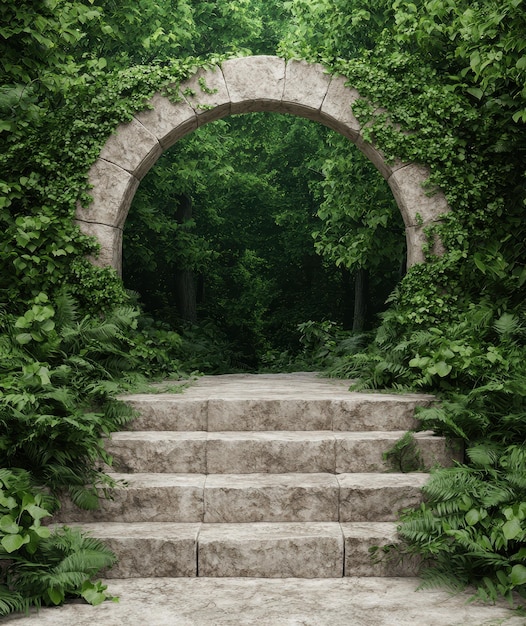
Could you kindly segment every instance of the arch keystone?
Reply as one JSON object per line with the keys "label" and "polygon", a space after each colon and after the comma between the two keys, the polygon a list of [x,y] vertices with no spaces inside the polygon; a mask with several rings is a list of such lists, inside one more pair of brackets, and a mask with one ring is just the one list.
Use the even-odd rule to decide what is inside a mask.
{"label": "arch keystone", "polygon": [[258,102],[257,111],[276,111],[276,105],[281,104],[285,80],[285,60],[280,58],[269,56],[253,56],[228,60],[222,63],[222,70],[227,86],[231,101],[231,113],[244,113],[253,111],[254,103]]}

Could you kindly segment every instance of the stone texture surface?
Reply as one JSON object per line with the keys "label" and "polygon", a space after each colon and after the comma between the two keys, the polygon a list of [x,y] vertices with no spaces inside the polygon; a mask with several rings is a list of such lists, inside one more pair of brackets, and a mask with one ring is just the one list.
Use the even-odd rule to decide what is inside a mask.
{"label": "stone texture surface", "polygon": [[207,444],[207,473],[249,473],[322,472],[334,472],[334,439],[331,433],[310,431],[305,433],[277,431],[273,432],[235,432],[209,433]]}
{"label": "stone texture surface", "polygon": [[255,111],[271,111],[280,109],[285,82],[285,60],[270,56],[254,56],[228,60],[222,63],[222,70],[224,75],[231,101],[231,114]]}
{"label": "stone texture surface", "polygon": [[183,473],[206,473],[206,433],[198,431],[194,432],[148,431],[150,432],[124,432],[114,433],[105,447],[114,459],[113,466],[116,471],[133,473],[140,472]]}
{"label": "stone texture surface", "polygon": [[201,69],[193,76],[181,84],[180,90],[186,100],[192,107],[196,113],[198,126],[221,118],[230,113],[231,105],[230,97],[226,83],[221,69],[217,66],[208,70]]}
{"label": "stone texture surface", "polygon": [[57,518],[61,522],[107,521],[130,522],[197,522],[203,520],[203,497],[205,476],[198,474],[115,474],[110,475],[116,479],[127,483],[110,490],[112,499],[102,499],[100,508],[95,511],[86,511],[79,509],[69,501],[63,500],[63,506]]}
{"label": "stone texture surface", "polygon": [[123,230],[120,228],[97,223],[87,222],[80,220],[75,221],[83,233],[88,236],[95,237],[100,245],[100,251],[97,256],[90,259],[95,265],[112,267],[120,274],[122,271],[122,246]]}
{"label": "stone texture surface", "polygon": [[335,476],[324,474],[262,474],[236,475],[208,475],[205,486],[205,508],[204,523],[269,522],[338,521],[339,485]]}
{"label": "stone texture surface", "polygon": [[288,626],[498,626],[524,626],[524,618],[509,608],[505,602],[500,602],[495,606],[469,602],[470,592],[454,594],[438,590],[415,591],[420,581],[414,578],[348,578],[334,579],[192,578],[165,578],[121,580],[110,580],[108,591],[120,598],[120,602],[105,602],[97,607],[76,603],[57,608],[44,608],[37,614],[4,617],[3,622],[20,626],[124,626]]}
{"label": "stone texture surface", "polygon": [[340,524],[345,540],[345,553],[344,576],[351,576],[375,577],[382,576],[387,577],[391,576],[400,577],[417,575],[418,567],[418,562],[408,560],[400,561],[395,552],[386,554],[380,550],[378,555],[380,560],[376,561],[370,551],[373,547],[381,547],[387,545],[395,545],[399,542],[396,528],[396,524],[387,522],[351,522]]}
{"label": "stone texture surface", "polygon": [[250,399],[240,399],[232,398],[210,399],[208,403],[208,431],[260,431],[285,430],[330,430],[332,426],[332,415],[331,410],[332,400],[328,399],[321,400],[298,398],[276,397],[260,398]]}
{"label": "stone texture surface", "polygon": [[429,475],[422,473],[399,473],[377,474],[350,473],[336,475],[339,486],[339,521],[344,522],[387,521],[396,521],[398,512],[403,508],[419,506],[423,499],[421,489],[429,479]]}
{"label": "stone texture surface", "polygon": [[99,158],[90,169],[88,177],[93,187],[91,191],[93,200],[87,207],[77,206],[76,219],[86,222],[92,222],[114,227],[122,228],[126,218],[131,201],[140,182],[132,174],[114,164]]}
{"label": "stone texture surface", "polygon": [[343,540],[339,524],[331,523],[261,523],[259,524],[221,524],[203,525],[199,534],[198,566],[199,576],[228,577],[232,576],[253,577],[261,576],[270,578],[283,577],[320,578],[342,576]]}
{"label": "stone texture surface", "polygon": [[439,220],[441,215],[448,211],[447,202],[443,193],[437,190],[432,195],[428,195],[429,191],[422,186],[429,177],[429,171],[425,167],[415,164],[407,164],[394,172],[387,180],[402,214],[406,226],[415,226],[421,223],[427,224],[431,222]]}
{"label": "stone texture surface", "polygon": [[81,525],[90,536],[101,539],[118,555],[118,563],[103,575],[109,578],[167,577],[192,577],[197,575],[196,564],[197,539],[201,524],[183,523],[145,523],[141,524],[115,523],[92,523]]}
{"label": "stone texture surface", "polygon": [[171,102],[168,98],[158,93],[153,96],[149,102],[149,108],[135,115],[136,119],[156,137],[164,150],[172,146],[176,141],[197,128],[197,117],[193,108],[184,100],[175,103]]}
{"label": "stone texture surface", "polygon": [[100,154],[100,158],[110,162],[129,172],[139,180],[144,176],[161,155],[163,150],[156,137],[134,118],[128,123],[119,125],[115,131],[106,142]]}
{"label": "stone texture surface", "polygon": [[[405,433],[404,431],[390,431],[382,432],[371,432],[334,433],[336,441],[335,448],[336,459],[335,464],[335,473],[342,473],[383,472],[392,470],[393,466],[382,458],[383,453],[390,449]],[[450,447],[442,437],[436,437],[428,433],[416,433],[415,438],[425,467],[429,468],[437,465],[448,466],[452,465],[453,461],[461,458],[461,452]]]}
{"label": "stone texture surface", "polygon": [[352,105],[360,96],[358,91],[346,85],[347,79],[342,76],[333,76],[326,93],[320,111],[320,122],[354,142],[360,137],[359,132],[361,127],[358,121],[352,113]]}
{"label": "stone texture surface", "polygon": [[331,77],[322,65],[292,60],[286,63],[285,87],[283,93],[281,110],[319,121],[320,116],[319,112],[324,101],[331,81]]}
{"label": "stone texture surface", "polygon": [[207,431],[207,408],[208,400],[197,398],[189,389],[183,394],[161,394],[157,395],[147,394],[137,394],[122,396],[124,400],[140,413],[126,428],[137,431],[152,430],[160,431],[164,430],[171,431]]}

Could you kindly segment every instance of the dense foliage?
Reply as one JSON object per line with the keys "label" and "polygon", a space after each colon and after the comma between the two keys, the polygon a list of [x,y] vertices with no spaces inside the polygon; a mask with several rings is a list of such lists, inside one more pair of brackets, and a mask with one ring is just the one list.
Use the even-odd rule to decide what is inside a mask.
{"label": "dense foliage", "polygon": [[[102,548],[76,535],[48,534],[40,523],[56,506],[38,487],[68,488],[79,504],[93,506],[95,491],[83,487],[108,484],[105,475],[93,468],[106,459],[101,438],[128,418],[112,395],[139,376],[220,367],[222,355],[230,354],[227,367],[253,367],[259,363],[290,365],[290,328],[280,337],[286,310],[295,311],[291,326],[300,323],[303,364],[309,352],[336,375],[360,377],[362,386],[425,390],[440,394],[441,404],[421,412],[422,425],[465,440],[466,465],[434,472],[423,507],[407,514],[401,528],[410,550],[430,561],[429,580],[458,585],[473,583],[483,599],[526,593],[526,488],[525,229],[526,13],[523,0],[418,0],[412,3],[315,0],[233,2],[46,0],[0,4],[2,51],[0,58],[1,224],[0,289],[0,390],[0,483],[0,614],[41,603],[59,603],[72,594],[96,603],[105,597],[104,590],[89,578],[112,559]],[[431,170],[430,184],[442,187],[453,211],[434,230],[444,242],[445,254],[413,267],[399,283],[367,350],[362,335],[342,335],[345,305],[321,287],[344,291],[342,272],[357,275],[391,272],[393,285],[400,275],[400,220],[384,187],[346,143],[298,121],[230,120],[202,132],[165,157],[142,188],[129,221],[127,255],[146,270],[128,277],[163,323],[141,316],[114,271],[94,267],[85,257],[97,249],[72,222],[77,201],[87,202],[86,172],[117,123],[128,120],[154,92],[221,58],[195,56],[273,52],[278,41],[281,55],[323,62],[330,70],[344,74],[363,97],[353,109],[385,156],[426,164]],[[187,281],[193,272],[197,307],[173,308],[179,290],[169,281]],[[312,298],[331,300],[340,320],[304,305]],[[204,325],[177,332],[181,310],[188,321],[202,315]],[[197,305],[199,276],[210,294]],[[307,269],[314,289],[304,298]],[[227,162],[229,142],[237,165]],[[239,342],[232,349],[232,326]],[[315,146],[305,159],[305,143]],[[276,267],[284,277],[278,285]]]}
{"label": "dense foliage", "polygon": [[[519,0],[474,3],[440,1],[382,4],[370,11],[358,2],[304,2],[292,4],[300,36],[289,36],[285,50],[289,54],[304,54],[335,66],[371,101],[353,109],[371,127],[371,136],[387,154],[428,164],[432,172],[431,182],[441,185],[453,211],[437,229],[447,249],[443,257],[412,268],[391,297],[391,304],[367,352],[341,358],[332,372],[360,377],[362,387],[414,389],[438,392],[442,405],[421,411],[422,426],[463,439],[466,445],[466,466],[436,472],[426,489],[427,503],[404,517],[401,532],[408,542],[407,551],[420,554],[431,567],[424,572],[428,581],[458,587],[475,583],[479,597],[492,600],[502,594],[511,600],[513,592],[526,593],[525,454],[526,427],[525,312],[526,288],[524,130],[526,44],[524,3]],[[348,47],[359,22],[370,21],[377,40],[364,41],[361,55]],[[322,30],[308,30],[313,16],[324,15]],[[374,106],[380,104],[390,113],[377,116]],[[391,25],[380,33],[377,26]],[[400,134],[399,129],[411,131],[409,135]]]}

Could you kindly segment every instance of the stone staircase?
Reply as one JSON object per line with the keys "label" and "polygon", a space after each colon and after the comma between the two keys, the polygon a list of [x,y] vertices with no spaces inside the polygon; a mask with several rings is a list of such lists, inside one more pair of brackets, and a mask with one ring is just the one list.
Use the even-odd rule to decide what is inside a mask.
{"label": "stone staircase", "polygon": [[[124,398],[140,413],[126,432],[114,433],[106,446],[114,459],[114,478],[125,483],[112,491],[113,500],[103,500],[100,511],[84,512],[65,501],[58,521],[79,526],[106,541],[120,560],[106,578],[199,577],[325,578],[414,575],[414,565],[392,561],[373,563],[368,550],[373,546],[396,542],[396,520],[399,509],[420,503],[420,489],[428,477],[425,473],[391,474],[381,455],[415,424],[414,408],[432,401],[432,396],[349,393],[348,382],[319,379],[311,374],[276,375],[235,375],[204,377],[179,394],[131,395]],[[419,433],[416,437],[425,466],[449,465],[461,455],[431,433]]]}

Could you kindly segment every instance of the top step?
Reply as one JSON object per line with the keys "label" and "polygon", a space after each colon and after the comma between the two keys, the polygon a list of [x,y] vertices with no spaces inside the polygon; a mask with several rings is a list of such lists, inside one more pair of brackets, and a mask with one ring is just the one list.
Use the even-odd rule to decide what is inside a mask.
{"label": "top step", "polygon": [[206,431],[210,432],[239,431],[301,430],[368,431],[410,430],[418,424],[413,414],[416,406],[427,406],[435,400],[434,396],[417,394],[356,393],[348,390],[352,381],[319,378],[311,373],[257,375],[245,374],[202,377],[179,393],[126,395],[121,397],[141,414],[127,427],[131,430]]}

